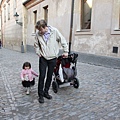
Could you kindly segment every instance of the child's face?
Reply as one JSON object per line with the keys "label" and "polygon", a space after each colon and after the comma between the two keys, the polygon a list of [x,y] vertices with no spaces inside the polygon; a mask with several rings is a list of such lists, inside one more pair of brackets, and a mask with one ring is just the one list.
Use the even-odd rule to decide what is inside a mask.
{"label": "child's face", "polygon": [[30,67],[25,67],[25,70],[28,70],[29,68]]}

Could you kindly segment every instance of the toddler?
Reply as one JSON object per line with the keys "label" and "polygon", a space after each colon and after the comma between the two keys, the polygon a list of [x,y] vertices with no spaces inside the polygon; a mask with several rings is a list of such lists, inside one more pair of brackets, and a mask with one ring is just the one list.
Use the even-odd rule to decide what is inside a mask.
{"label": "toddler", "polygon": [[29,95],[30,93],[30,87],[33,86],[34,86],[35,82],[35,78],[33,76],[39,77],[38,76],[38,74],[34,71],[32,70],[31,65],[29,62],[26,62],[24,63],[22,68],[23,68],[21,72],[21,76],[22,82],[23,87],[27,88],[27,90],[26,94]]}

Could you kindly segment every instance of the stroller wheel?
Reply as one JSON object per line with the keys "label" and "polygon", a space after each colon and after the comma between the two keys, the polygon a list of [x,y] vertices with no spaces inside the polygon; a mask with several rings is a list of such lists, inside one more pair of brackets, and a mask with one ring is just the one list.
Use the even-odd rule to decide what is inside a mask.
{"label": "stroller wheel", "polygon": [[52,84],[52,88],[55,94],[56,93],[58,92],[58,83],[55,81],[53,81]]}
{"label": "stroller wheel", "polygon": [[73,84],[74,88],[78,88],[79,86],[79,80],[76,78],[73,79],[74,83]]}

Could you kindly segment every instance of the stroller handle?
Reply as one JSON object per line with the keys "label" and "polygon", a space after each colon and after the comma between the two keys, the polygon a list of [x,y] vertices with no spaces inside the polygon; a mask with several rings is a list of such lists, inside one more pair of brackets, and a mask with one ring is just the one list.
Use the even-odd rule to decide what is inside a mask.
{"label": "stroller handle", "polygon": [[72,63],[76,63],[78,58],[78,54],[74,53],[68,54],[68,57],[66,58],[63,57],[65,56],[61,55],[57,58],[61,60],[63,59],[69,59]]}

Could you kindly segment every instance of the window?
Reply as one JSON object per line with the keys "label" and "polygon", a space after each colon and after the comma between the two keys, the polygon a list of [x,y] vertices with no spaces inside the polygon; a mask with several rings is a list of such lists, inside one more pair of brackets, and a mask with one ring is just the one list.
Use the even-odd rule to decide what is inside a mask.
{"label": "window", "polygon": [[44,18],[47,23],[48,21],[48,5],[44,7],[43,6],[44,12]]}
{"label": "window", "polygon": [[111,34],[120,34],[120,2],[118,0],[114,0],[113,4],[112,15],[112,19],[111,30]]}
{"label": "window", "polygon": [[81,29],[91,29],[91,20],[92,6],[92,0],[81,0]]}
{"label": "window", "polygon": [[120,28],[120,2],[119,4],[119,30]]}
{"label": "window", "polygon": [[[34,25],[35,27],[35,25],[37,21],[37,10],[32,12],[34,13]],[[34,32],[36,32],[36,28],[34,27]]]}
{"label": "window", "polygon": [[8,20],[10,20],[10,4],[8,4]]}
{"label": "window", "polygon": [[4,6],[4,22],[6,22],[6,6]]}
{"label": "window", "polygon": [[17,0],[14,0],[14,5],[13,12],[15,15],[16,11],[17,5]]}

